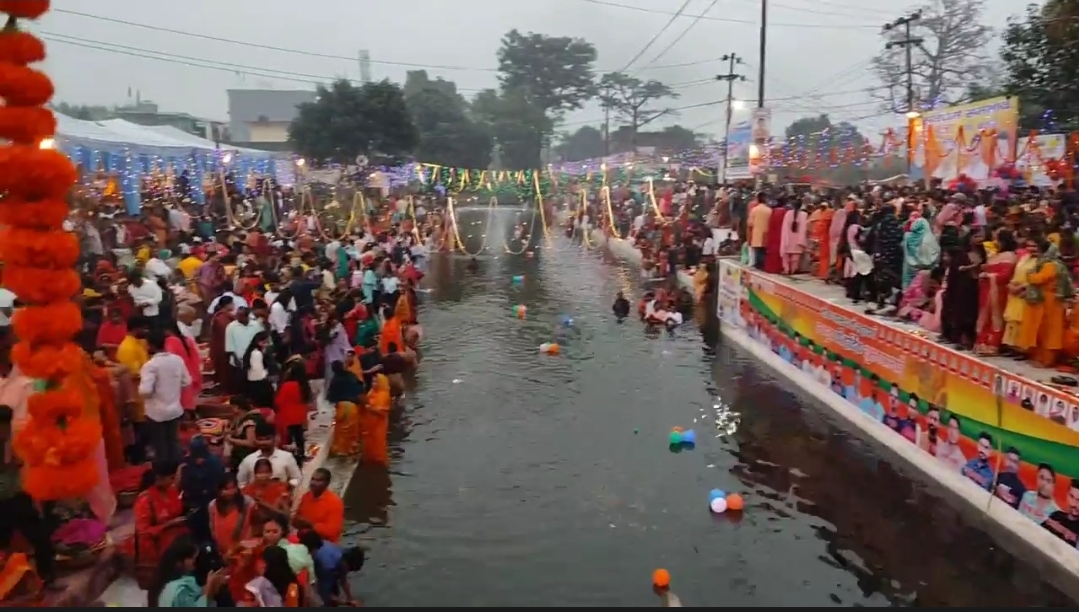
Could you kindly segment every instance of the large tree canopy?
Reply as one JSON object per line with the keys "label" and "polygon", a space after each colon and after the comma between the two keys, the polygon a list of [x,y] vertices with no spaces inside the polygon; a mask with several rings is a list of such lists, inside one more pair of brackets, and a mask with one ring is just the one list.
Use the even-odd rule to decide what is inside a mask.
{"label": "large tree canopy", "polygon": [[628,125],[633,136],[645,125],[663,116],[675,112],[670,108],[651,108],[652,104],[660,100],[677,98],[678,94],[670,89],[667,85],[655,80],[644,81],[620,72],[614,72],[603,75],[598,84],[598,95],[603,107],[613,112],[617,118]]}
{"label": "large tree canopy", "polygon": [[1079,129],[1079,11],[1074,2],[1050,1],[1042,8],[1030,5],[1024,19],[1011,19],[1004,33],[1004,44],[1000,52],[1005,66],[1004,91],[1020,98],[1021,127],[1032,129],[1070,130]]}
{"label": "large tree canopy", "polygon": [[[962,102],[966,84],[987,74],[988,50],[993,29],[981,22],[985,0],[931,0],[922,10],[922,18],[911,25],[911,35],[925,40],[912,49],[912,69],[915,94],[915,108],[925,108]],[[884,101],[888,111],[907,111],[905,48],[892,45],[873,60],[873,68],[884,87],[877,91],[877,96]],[[891,43],[905,37],[905,28],[899,27],[885,32],[886,39]]]}
{"label": "large tree canopy", "polygon": [[349,164],[359,155],[397,160],[403,159],[413,151],[418,141],[418,134],[399,86],[387,80],[357,86],[342,78],[328,87],[319,86],[317,101],[301,104],[298,114],[289,127],[289,137],[297,153],[315,160]]}
{"label": "large tree canopy", "polygon": [[597,56],[596,48],[584,39],[565,37],[554,37],[536,33],[523,34],[514,28],[503,37],[497,55],[502,88],[519,92],[546,113],[559,114],[566,111],[578,109],[593,95],[593,64]]}
{"label": "large tree canopy", "polygon": [[574,132],[563,135],[562,139],[555,148],[556,153],[565,161],[578,161],[601,157],[606,155],[604,137],[602,131],[594,126],[583,126]]}
{"label": "large tree canopy", "polygon": [[441,79],[429,80],[426,71],[409,71],[404,88],[406,102],[415,122],[419,136],[419,142],[414,154],[416,160],[448,166],[472,168],[486,168],[490,163],[492,140],[487,124],[471,119],[467,101],[457,93],[455,83]]}
{"label": "large tree canopy", "polygon": [[488,124],[496,145],[502,166],[512,168],[536,168],[542,166],[541,153],[545,137],[553,131],[553,122],[539,107],[531,103],[527,94],[519,90],[504,90],[500,92],[489,89],[477,94],[472,106],[474,115]]}

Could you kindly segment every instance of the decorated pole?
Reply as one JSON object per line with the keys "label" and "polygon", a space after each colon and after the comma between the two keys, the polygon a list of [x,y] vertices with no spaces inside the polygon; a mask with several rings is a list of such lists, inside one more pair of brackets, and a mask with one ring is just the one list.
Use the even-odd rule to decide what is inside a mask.
{"label": "decorated pole", "polygon": [[[50,77],[29,65],[44,61],[46,54],[42,40],[18,28],[21,20],[36,20],[50,9],[50,0],[0,0],[0,12],[8,16],[0,37],[0,143],[0,260],[3,264],[3,285],[15,294],[25,306],[13,314],[12,327],[18,341],[12,350],[12,361],[21,373],[35,380],[35,391],[25,406],[26,418],[17,424],[12,446],[22,463],[22,488],[36,500],[43,501],[85,496],[97,484],[98,474],[95,456],[102,434],[101,421],[85,409],[85,400],[72,376],[82,368],[83,353],[71,340],[82,327],[81,310],[71,299],[80,289],[80,279],[74,268],[80,254],[76,234],[63,230],[63,222],[68,214],[67,196],[77,177],[72,163],[55,147],[56,119],[47,104],[55,92]],[[13,407],[19,415],[24,407]]]}

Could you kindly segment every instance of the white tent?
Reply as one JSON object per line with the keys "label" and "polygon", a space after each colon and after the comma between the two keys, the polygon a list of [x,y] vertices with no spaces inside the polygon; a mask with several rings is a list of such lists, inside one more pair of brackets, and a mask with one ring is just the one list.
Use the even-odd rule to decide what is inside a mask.
{"label": "white tent", "polygon": [[260,158],[271,158],[276,156],[270,152],[246,148],[220,147],[214,142],[182,131],[170,126],[144,126],[121,119],[114,119],[97,122],[76,119],[57,113],[57,141],[61,148],[85,147],[118,153],[123,152],[135,155],[186,156],[196,152],[208,153],[220,149],[235,151],[245,157]]}

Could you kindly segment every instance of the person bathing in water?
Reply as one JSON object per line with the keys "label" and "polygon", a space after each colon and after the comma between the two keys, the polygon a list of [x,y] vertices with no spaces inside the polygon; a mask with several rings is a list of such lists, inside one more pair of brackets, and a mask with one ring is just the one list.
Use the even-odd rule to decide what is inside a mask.
{"label": "person bathing in water", "polygon": [[630,303],[624,296],[623,292],[619,290],[612,306],[612,310],[618,321],[621,322],[629,316],[630,310]]}

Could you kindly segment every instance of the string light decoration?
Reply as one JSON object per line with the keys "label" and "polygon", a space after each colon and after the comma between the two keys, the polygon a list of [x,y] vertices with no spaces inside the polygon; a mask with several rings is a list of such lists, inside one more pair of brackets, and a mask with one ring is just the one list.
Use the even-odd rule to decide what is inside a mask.
{"label": "string light decoration", "polygon": [[[452,236],[455,242],[451,246],[451,250],[455,249],[470,257],[475,257],[485,250],[491,226],[491,221],[493,217],[493,210],[497,203],[497,198],[493,196],[489,199],[487,211],[487,222],[484,232],[481,236],[481,243],[479,249],[474,253],[468,252],[459,232],[459,224],[456,212],[456,206],[454,198],[448,198],[447,203],[447,208],[452,224]],[[471,233],[465,236],[471,238]]]}
{"label": "string light decoration", "polygon": [[581,221],[580,231],[583,237],[582,240],[587,250],[594,248],[593,244],[590,237],[591,230],[583,223],[588,205],[587,191],[581,188],[578,192],[579,196],[578,217]]}
{"label": "string light decoration", "polygon": [[62,230],[68,211],[65,197],[77,178],[72,162],[55,148],[56,117],[46,106],[55,91],[47,75],[28,66],[46,59],[44,44],[36,37],[19,29],[19,20],[36,20],[50,9],[49,0],[0,0],[0,12],[9,16],[0,36],[0,96],[6,103],[0,107],[0,136],[6,144],[0,148],[0,193],[4,194],[0,209],[0,259],[4,263],[3,284],[26,304],[13,315],[12,326],[18,341],[12,351],[12,360],[22,374],[35,379],[35,392],[27,399],[27,420],[15,433],[12,446],[22,462],[22,487],[34,500],[47,501],[84,496],[98,483],[98,469],[95,455],[102,436],[100,419],[88,410],[76,379],[85,361],[81,349],[70,340],[83,328],[80,309],[71,299],[80,289],[80,279],[73,267],[80,254],[76,234]]}

